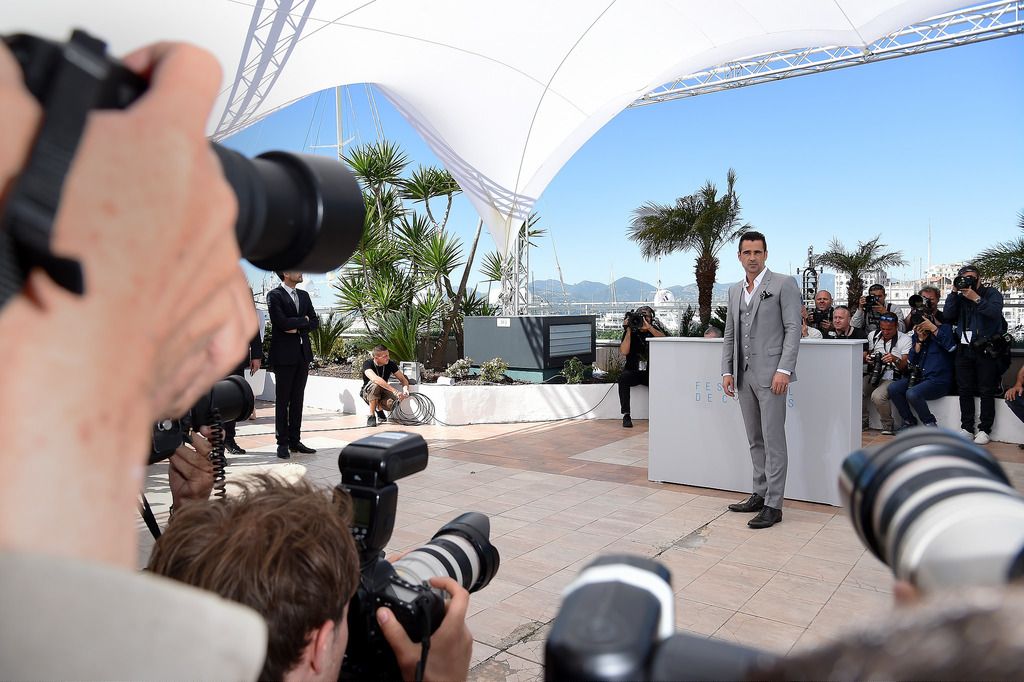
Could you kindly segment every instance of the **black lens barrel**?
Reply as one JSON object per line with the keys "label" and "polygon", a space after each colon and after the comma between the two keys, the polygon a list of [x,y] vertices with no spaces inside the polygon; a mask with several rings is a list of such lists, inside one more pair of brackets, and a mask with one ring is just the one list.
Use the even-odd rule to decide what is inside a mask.
{"label": "black lens barrel", "polygon": [[238,215],[235,232],[242,256],[257,267],[269,271],[294,270],[308,272],[325,272],[339,267],[352,255],[363,234],[365,214],[362,192],[353,175],[338,161],[329,157],[270,151],[251,160],[227,148],[213,144],[226,178],[238,199]]}

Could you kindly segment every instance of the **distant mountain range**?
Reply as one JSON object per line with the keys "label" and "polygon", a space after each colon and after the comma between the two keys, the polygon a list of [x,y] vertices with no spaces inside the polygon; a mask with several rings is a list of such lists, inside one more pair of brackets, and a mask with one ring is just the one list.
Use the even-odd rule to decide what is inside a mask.
{"label": "distant mountain range", "polygon": [[[553,303],[563,303],[568,296],[569,302],[581,303],[590,302],[600,303],[613,301],[612,287],[607,284],[589,281],[584,281],[574,284],[565,284],[565,297],[560,282],[556,280],[537,280],[531,284],[531,290],[535,297]],[[625,302],[651,301],[657,288],[649,283],[626,277],[622,277],[614,281],[614,301]],[[676,301],[697,303],[698,294],[697,285],[693,283],[685,286],[675,285],[666,288],[673,293]],[[712,299],[716,301],[726,299],[730,283],[715,283]]]}

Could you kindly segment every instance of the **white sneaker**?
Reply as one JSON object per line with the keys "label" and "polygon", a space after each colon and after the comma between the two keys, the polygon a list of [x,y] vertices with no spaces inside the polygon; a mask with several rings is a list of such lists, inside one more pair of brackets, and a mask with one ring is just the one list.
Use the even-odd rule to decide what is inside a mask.
{"label": "white sneaker", "polygon": [[973,441],[975,437],[973,433],[964,429],[960,429],[958,433],[963,437],[969,441]]}
{"label": "white sneaker", "polygon": [[973,440],[977,444],[985,445],[990,443],[990,438],[988,434],[984,431],[979,430]]}

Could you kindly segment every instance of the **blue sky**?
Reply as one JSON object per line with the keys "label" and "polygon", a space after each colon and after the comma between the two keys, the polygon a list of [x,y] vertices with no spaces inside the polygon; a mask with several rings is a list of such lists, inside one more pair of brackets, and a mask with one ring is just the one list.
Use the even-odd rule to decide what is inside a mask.
{"label": "blue sky", "polygon": [[[557,278],[555,251],[567,283],[626,276],[655,283],[658,267],[644,260],[626,234],[631,212],[646,201],[666,203],[694,191],[708,178],[723,187],[728,168],[735,168],[744,219],[769,237],[769,268],[789,272],[803,261],[809,244],[821,252],[834,235],[850,247],[879,233],[913,265],[893,275],[916,278],[920,259],[927,266],[927,229],[932,225],[932,262],[963,260],[997,242],[1018,237],[1017,216],[1024,208],[1024,35],[624,111],[595,135],[560,171],[535,207],[549,233],[530,254],[535,279]],[[335,145],[334,90],[305,99],[226,140],[226,144],[250,155],[271,149],[310,151],[309,145]],[[416,165],[439,165],[426,145],[379,93],[375,96],[384,136],[399,143]],[[377,138],[363,85],[347,89],[344,137],[367,143]],[[660,276],[665,285],[693,283],[693,254],[680,252],[662,259]],[[458,201],[449,224],[469,244],[477,217],[466,199]],[[729,247],[723,250],[718,281],[737,281],[742,272]],[[478,254],[496,247],[485,231]],[[261,275],[250,268],[250,278],[258,282]]]}

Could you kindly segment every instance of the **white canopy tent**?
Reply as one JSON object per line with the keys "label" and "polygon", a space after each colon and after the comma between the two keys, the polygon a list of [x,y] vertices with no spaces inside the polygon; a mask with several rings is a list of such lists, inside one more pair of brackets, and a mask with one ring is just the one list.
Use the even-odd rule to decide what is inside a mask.
{"label": "white canopy tent", "polygon": [[509,2],[357,0],[5,0],[3,14],[4,31],[29,31],[58,39],[78,26],[107,41],[116,55],[157,40],[185,40],[210,49],[221,61],[226,81],[209,124],[210,135],[220,139],[309,94],[342,84],[374,83],[419,132],[463,188],[503,252],[510,250],[519,226],[549,182],[573,154],[609,120],[646,93],[681,76],[752,56],[803,47],[867,46],[887,34],[918,21],[969,4],[962,0],[523,0]]}

